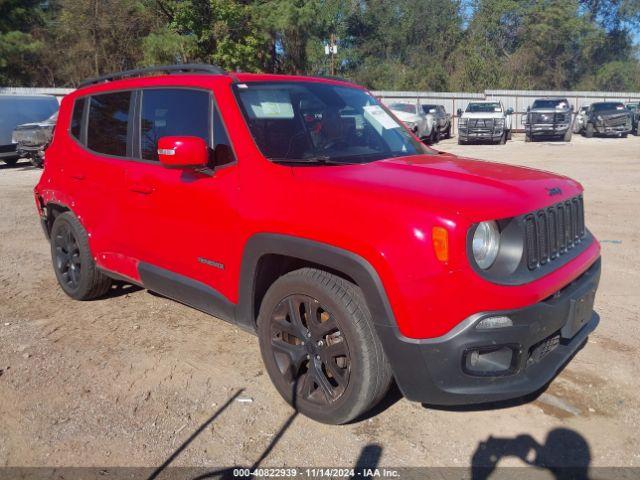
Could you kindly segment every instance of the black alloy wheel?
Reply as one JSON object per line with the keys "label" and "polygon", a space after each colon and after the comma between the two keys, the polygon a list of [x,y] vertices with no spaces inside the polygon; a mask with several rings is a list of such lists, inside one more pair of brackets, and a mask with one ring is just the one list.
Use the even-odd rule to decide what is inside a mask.
{"label": "black alloy wheel", "polygon": [[301,413],[317,421],[332,424],[344,424],[357,418],[369,410],[384,397],[392,381],[392,372],[375,329],[371,315],[361,290],[351,282],[326,271],[306,267],[284,274],[272,283],[261,302],[257,325],[261,355],[270,379],[284,400]]}
{"label": "black alloy wheel", "polygon": [[349,382],[351,368],[348,344],[332,314],[323,307],[318,300],[307,295],[297,294],[283,299],[275,308],[271,316],[271,336],[270,341],[275,362],[281,375],[290,388],[295,390],[296,401],[308,402],[319,405],[329,405],[337,401],[344,393]]}
{"label": "black alloy wheel", "polygon": [[70,225],[65,223],[57,230],[53,239],[55,252],[54,264],[58,274],[58,278],[71,290],[76,290],[80,283],[82,264],[81,266],[80,251],[79,246]]}
{"label": "black alloy wheel", "polygon": [[54,271],[59,284],[65,293],[76,300],[88,300],[99,297],[107,293],[111,286],[112,280],[99,270],[91,253],[88,234],[76,216],[71,212],[67,211],[59,214],[55,217],[50,233],[50,241],[52,260]]}

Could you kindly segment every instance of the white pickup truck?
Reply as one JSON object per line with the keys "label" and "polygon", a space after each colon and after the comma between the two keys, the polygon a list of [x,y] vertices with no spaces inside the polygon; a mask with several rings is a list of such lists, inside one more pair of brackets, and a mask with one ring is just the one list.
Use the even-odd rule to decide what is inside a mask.
{"label": "white pickup truck", "polygon": [[468,104],[464,112],[460,108],[457,113],[459,117],[458,128],[458,144],[465,144],[474,141],[488,141],[502,144],[511,139],[513,108],[505,109],[500,101],[475,101]]}

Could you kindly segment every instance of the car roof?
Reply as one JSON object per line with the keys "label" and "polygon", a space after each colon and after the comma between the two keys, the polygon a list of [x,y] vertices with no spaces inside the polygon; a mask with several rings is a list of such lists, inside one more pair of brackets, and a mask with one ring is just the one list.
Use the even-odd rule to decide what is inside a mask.
{"label": "car roof", "polygon": [[151,75],[111,80],[99,81],[80,87],[69,95],[73,97],[84,96],[96,93],[106,93],[110,91],[135,89],[149,87],[168,87],[175,86],[201,88],[206,88],[218,83],[231,84],[261,82],[316,82],[350,87],[360,89],[365,89],[344,79],[332,77],[285,75],[277,74],[248,73],[208,74],[196,73],[167,74]]}

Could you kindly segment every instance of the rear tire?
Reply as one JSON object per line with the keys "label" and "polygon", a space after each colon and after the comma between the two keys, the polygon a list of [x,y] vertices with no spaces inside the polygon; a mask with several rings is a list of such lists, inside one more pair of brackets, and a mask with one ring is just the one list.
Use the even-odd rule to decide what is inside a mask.
{"label": "rear tire", "polygon": [[266,369],[274,385],[283,398],[299,412],[317,421],[332,424],[344,424],[364,414],[383,398],[392,381],[391,370],[373,326],[372,318],[360,289],[349,281],[324,271],[311,268],[303,268],[284,275],[271,285],[262,302],[258,319],[258,333],[261,352]]}
{"label": "rear tire", "polygon": [[585,126],[584,134],[586,138],[592,138],[594,135],[594,127],[592,123],[587,123],[586,128]]}
{"label": "rear tire", "polygon": [[75,215],[70,212],[64,212],[56,217],[51,230],[51,249],[54,271],[59,284],[63,291],[72,298],[79,300],[90,300],[104,295],[110,288],[112,280],[97,269],[89,247],[88,236],[86,231]]}

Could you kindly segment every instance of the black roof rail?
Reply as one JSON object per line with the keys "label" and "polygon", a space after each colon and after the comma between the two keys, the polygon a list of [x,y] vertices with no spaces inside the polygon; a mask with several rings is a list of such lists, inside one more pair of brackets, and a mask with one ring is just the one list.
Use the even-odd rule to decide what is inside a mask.
{"label": "black roof rail", "polygon": [[313,75],[314,77],[319,78],[323,78],[332,80],[341,81],[347,83],[353,84],[356,83],[352,81],[342,77],[333,75]]}
{"label": "black roof rail", "polygon": [[226,71],[216,65],[204,64],[177,64],[173,65],[156,66],[139,69],[129,70],[88,79],[79,84],[78,88],[84,87],[102,82],[110,81],[133,77],[137,77],[155,73],[198,73],[220,75],[225,75]]}

